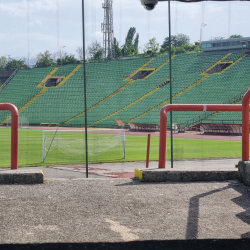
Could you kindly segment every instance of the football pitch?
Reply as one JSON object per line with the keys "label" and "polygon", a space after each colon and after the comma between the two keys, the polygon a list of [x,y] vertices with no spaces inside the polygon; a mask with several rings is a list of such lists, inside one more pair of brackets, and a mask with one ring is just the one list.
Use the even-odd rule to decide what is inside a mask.
{"label": "football pitch", "polygon": [[[42,162],[43,129],[19,129],[19,167],[30,166],[43,166],[69,164],[78,164],[85,163],[85,148],[82,148],[82,154],[76,154],[65,146],[64,151],[56,148],[48,152],[45,162]],[[240,158],[241,154],[241,141],[214,140],[198,139],[174,138],[173,151],[174,160],[203,159],[230,158]],[[90,152],[89,157],[89,163],[114,162],[139,161],[145,161],[146,157],[147,141],[147,136],[136,136],[126,135],[126,154],[124,160],[122,156],[122,146],[118,145],[109,149],[106,152],[96,155]],[[0,167],[2,168],[10,166],[10,132],[11,132],[10,128],[0,128],[0,145],[1,149],[0,162]],[[150,160],[158,160],[159,146],[159,137],[151,137],[150,156]],[[167,159],[170,159],[170,140],[168,137],[167,142]],[[99,145],[105,149],[106,145],[102,145],[102,141],[100,139]],[[83,132],[80,136],[78,132],[76,137],[82,137],[84,143]],[[90,136],[89,144],[91,144],[91,138]]]}

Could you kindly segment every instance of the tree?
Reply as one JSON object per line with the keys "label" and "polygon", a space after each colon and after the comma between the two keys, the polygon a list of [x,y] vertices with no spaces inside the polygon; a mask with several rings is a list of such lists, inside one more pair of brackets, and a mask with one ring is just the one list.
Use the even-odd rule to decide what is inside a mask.
{"label": "tree", "polygon": [[238,35],[234,34],[236,35],[232,35],[227,39],[236,38],[242,38],[244,36]]}
{"label": "tree", "polygon": [[[136,56],[138,53],[139,39],[139,35],[138,33],[136,34],[136,28],[132,27],[128,30],[128,31],[127,35],[125,39],[125,43],[122,47],[121,53],[122,51],[123,56]],[[134,40],[135,33],[136,35],[136,36]]]}
{"label": "tree", "polygon": [[53,57],[52,59],[52,54],[47,50],[43,53],[39,53],[37,56],[37,61],[35,65],[35,67],[44,67],[53,66],[54,64]]}
{"label": "tree", "polygon": [[7,63],[7,58],[5,56],[1,56],[0,59],[0,71],[3,71],[4,70]]}
{"label": "tree", "polygon": [[65,54],[67,55],[62,58],[58,58],[57,60],[57,64],[59,65],[63,65],[72,64],[80,63],[80,61],[75,58],[75,55],[69,55]]}
{"label": "tree", "polygon": [[78,47],[76,50],[78,60],[83,61],[83,48],[82,47]]}
{"label": "tree", "polygon": [[5,70],[14,70],[18,68],[19,69],[28,69],[29,67],[25,64],[24,60],[20,59],[22,60],[18,60],[12,59],[11,61],[7,62],[6,67],[5,65]]}
{"label": "tree", "polygon": [[137,32],[135,39],[134,40],[134,45],[133,43],[135,50],[136,54],[138,54],[139,50],[139,35]]}
{"label": "tree", "polygon": [[148,40],[150,41],[146,44],[145,44],[144,48],[144,52],[147,52],[148,54],[158,52],[159,48],[159,43],[156,42],[156,38],[155,37],[151,39]]}
{"label": "tree", "polygon": [[115,58],[117,58],[122,57],[122,53],[120,47],[119,49],[119,44],[116,39],[115,37],[114,39],[114,44],[115,54]]}
{"label": "tree", "polygon": [[93,42],[92,44],[88,46],[87,51],[88,58],[90,62],[98,62],[103,60],[103,47],[102,49],[101,44],[96,41],[97,42]]}
{"label": "tree", "polygon": [[[184,44],[188,44],[190,43],[190,39],[189,36],[181,33],[182,34],[179,34],[171,36],[171,46],[175,47],[175,48],[179,47]],[[164,40],[162,46],[161,44],[161,48],[165,48],[169,46],[169,37],[166,37]]]}

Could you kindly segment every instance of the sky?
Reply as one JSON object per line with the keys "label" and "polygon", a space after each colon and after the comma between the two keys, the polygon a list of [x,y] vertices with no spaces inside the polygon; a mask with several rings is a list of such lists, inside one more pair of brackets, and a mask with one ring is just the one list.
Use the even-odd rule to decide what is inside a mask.
{"label": "sky", "polygon": [[[62,51],[71,54],[76,54],[76,49],[82,46],[82,0],[0,0],[0,23],[1,27],[0,38],[0,56],[4,56],[13,58],[34,57],[39,53],[48,50],[51,52]],[[250,37],[250,30],[249,26],[250,20],[250,2],[237,1],[233,2],[207,2],[191,3],[171,2],[171,28],[172,36],[181,33],[188,35],[191,43],[199,41],[201,37],[203,41],[211,39],[213,37],[228,37],[233,34],[239,34],[245,37]],[[144,9],[139,0],[113,0],[113,11],[114,35],[117,39],[120,45],[124,44],[126,35],[130,27],[135,27],[140,36],[139,43],[140,51],[143,51],[144,46],[151,38],[155,37],[160,46],[169,33],[168,26],[168,2],[159,2],[154,11],[148,11]],[[103,35],[101,31],[101,24],[104,18],[104,11],[102,7],[103,0],[85,0],[85,25],[86,47],[96,41],[103,44]]]}

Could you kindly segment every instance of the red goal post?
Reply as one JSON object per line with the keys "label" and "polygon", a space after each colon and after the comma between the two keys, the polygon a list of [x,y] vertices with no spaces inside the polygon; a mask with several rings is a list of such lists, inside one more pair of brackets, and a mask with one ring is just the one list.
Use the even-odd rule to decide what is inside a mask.
{"label": "red goal post", "polygon": [[0,110],[9,110],[11,113],[11,169],[14,170],[14,169],[18,169],[18,110],[16,106],[10,103],[0,103]]}

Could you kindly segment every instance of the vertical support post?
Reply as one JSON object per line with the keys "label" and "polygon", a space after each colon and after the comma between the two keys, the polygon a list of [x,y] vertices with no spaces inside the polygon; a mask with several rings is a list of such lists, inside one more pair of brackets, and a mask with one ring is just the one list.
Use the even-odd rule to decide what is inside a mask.
{"label": "vertical support post", "polygon": [[10,103],[0,103],[0,110],[7,110],[11,111],[11,169],[13,170],[18,169],[18,125],[19,127],[18,120],[18,110],[16,106]]}
{"label": "vertical support post", "polygon": [[42,162],[44,162],[45,150],[45,143],[44,130],[43,131],[43,143],[42,156]]}
{"label": "vertical support post", "polygon": [[250,91],[250,87],[244,96],[242,102],[242,161],[249,161],[249,107]]}
{"label": "vertical support post", "polygon": [[17,111],[17,113],[14,109],[14,111],[11,111],[11,147],[11,169],[14,170],[18,169],[18,112],[17,108],[13,105]]}
{"label": "vertical support post", "polygon": [[160,118],[160,128],[159,149],[159,163],[158,167],[161,168],[165,168],[166,154],[166,142],[167,124],[167,115],[163,108],[161,109]]}
{"label": "vertical support post", "polygon": [[125,133],[125,129],[123,129],[123,159],[125,159],[125,154],[126,140]]}
{"label": "vertical support post", "polygon": [[86,64],[85,47],[85,21],[84,4],[84,0],[82,0],[82,26],[83,44],[83,66],[84,84],[84,101],[85,119],[85,146],[86,164],[86,178],[88,178],[88,142],[87,121],[87,96],[86,91],[87,93],[86,86]]}
{"label": "vertical support post", "polygon": [[149,133],[148,135],[147,139],[148,137],[147,142],[147,149],[146,164],[146,168],[150,167],[149,166],[149,161],[150,147],[150,140],[151,136]]}
{"label": "vertical support post", "polygon": [[[172,104],[172,64],[171,55],[172,57],[171,50],[171,18],[170,13],[171,15],[170,6],[170,0],[168,2],[168,14],[169,20],[168,18],[169,30],[169,62],[170,80],[170,104]],[[173,137],[172,120],[172,111],[170,111],[170,122],[171,126],[170,130],[171,134],[171,168],[173,168]],[[167,128],[166,129],[167,131]]]}

